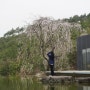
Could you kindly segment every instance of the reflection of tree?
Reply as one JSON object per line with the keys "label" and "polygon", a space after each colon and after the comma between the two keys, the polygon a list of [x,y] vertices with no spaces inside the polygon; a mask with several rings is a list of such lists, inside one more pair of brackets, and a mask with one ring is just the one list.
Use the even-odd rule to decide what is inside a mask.
{"label": "reflection of tree", "polygon": [[[52,85],[51,83],[47,90],[74,90],[69,88],[72,87],[72,85],[64,84],[60,84],[58,85],[53,83]],[[77,90],[76,88],[75,90]]]}
{"label": "reflection of tree", "polygon": [[57,84],[53,83],[47,83],[49,84],[45,85],[44,90],[90,90],[90,83],[88,86],[88,83],[86,87],[86,84],[82,84],[68,83],[62,83],[64,84],[60,83]]}
{"label": "reflection of tree", "polygon": [[50,86],[50,90],[54,90],[55,87],[54,86]]}

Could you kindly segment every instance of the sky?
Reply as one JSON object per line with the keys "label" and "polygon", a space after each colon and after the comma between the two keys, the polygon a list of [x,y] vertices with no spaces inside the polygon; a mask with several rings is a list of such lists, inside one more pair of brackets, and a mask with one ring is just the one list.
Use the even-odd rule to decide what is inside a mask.
{"label": "sky", "polygon": [[60,19],[72,17],[72,16],[77,15],[89,14],[90,12],[90,0],[0,0],[0,37],[2,37],[5,33],[13,28],[22,27],[27,25],[33,22],[33,20],[38,19],[40,17],[51,17],[55,19]]}

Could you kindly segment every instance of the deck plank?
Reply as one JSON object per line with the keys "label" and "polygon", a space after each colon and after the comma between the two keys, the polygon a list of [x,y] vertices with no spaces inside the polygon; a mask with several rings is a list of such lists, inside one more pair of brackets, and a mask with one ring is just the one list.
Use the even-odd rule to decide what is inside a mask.
{"label": "deck plank", "polygon": [[[90,77],[90,71],[87,71],[83,70],[85,71],[73,70],[72,71],[70,70],[66,71],[53,71],[55,72],[55,76],[63,76],[61,75],[66,76],[81,77]],[[46,75],[50,75],[50,71],[46,71]]]}

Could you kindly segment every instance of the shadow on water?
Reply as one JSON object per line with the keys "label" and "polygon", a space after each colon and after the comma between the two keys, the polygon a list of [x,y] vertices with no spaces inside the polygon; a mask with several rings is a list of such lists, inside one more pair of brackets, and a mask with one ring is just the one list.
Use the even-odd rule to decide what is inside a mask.
{"label": "shadow on water", "polygon": [[25,78],[15,77],[0,77],[0,90],[90,90],[90,84],[83,84],[73,83],[65,84],[67,83],[63,84],[53,84],[55,83],[50,84],[46,83],[48,84],[42,84],[42,82],[40,82],[37,78],[29,76],[31,77],[27,78],[29,77]]}

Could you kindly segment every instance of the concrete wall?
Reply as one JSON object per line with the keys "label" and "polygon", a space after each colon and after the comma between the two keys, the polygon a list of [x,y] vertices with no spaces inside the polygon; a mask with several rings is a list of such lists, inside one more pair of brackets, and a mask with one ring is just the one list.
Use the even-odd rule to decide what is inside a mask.
{"label": "concrete wall", "polygon": [[84,36],[78,37],[77,42],[77,69],[80,70],[90,70],[90,35],[86,35]]}

